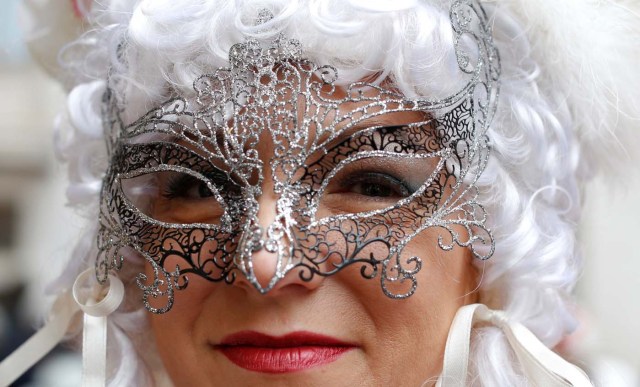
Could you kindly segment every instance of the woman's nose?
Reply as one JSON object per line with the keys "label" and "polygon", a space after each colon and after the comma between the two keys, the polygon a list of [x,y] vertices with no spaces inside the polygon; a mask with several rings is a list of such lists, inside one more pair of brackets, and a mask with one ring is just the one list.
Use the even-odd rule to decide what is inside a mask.
{"label": "woman's nose", "polygon": [[304,260],[305,252],[296,255],[294,260],[292,247],[296,246],[295,239],[297,235],[291,224],[287,224],[287,218],[282,212],[287,210],[282,203],[278,202],[280,198],[271,187],[264,187],[263,192],[258,199],[258,212],[252,223],[245,232],[241,239],[237,254],[241,261],[240,266],[245,275],[239,275],[235,282],[240,286],[247,286],[267,295],[276,295],[290,288],[301,287],[312,290],[319,286],[323,277],[316,275],[311,278],[309,269],[297,265],[300,259]]}

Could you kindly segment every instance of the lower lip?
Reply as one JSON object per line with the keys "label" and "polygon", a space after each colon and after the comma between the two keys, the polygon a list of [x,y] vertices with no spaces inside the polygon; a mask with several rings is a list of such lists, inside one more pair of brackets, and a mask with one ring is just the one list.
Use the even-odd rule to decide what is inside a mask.
{"label": "lower lip", "polygon": [[334,361],[343,354],[354,348],[352,347],[303,346],[283,348],[253,347],[234,346],[219,348],[224,355],[232,362],[238,366],[251,371],[267,373],[286,373],[299,371],[330,363]]}

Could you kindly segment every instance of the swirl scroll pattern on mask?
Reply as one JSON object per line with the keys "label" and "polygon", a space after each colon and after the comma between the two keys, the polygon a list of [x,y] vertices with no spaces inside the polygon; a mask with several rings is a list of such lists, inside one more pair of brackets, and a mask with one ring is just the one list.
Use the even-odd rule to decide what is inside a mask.
{"label": "swirl scroll pattern on mask", "polygon": [[[137,278],[147,310],[162,314],[172,307],[175,290],[186,288],[191,274],[216,282],[232,283],[241,274],[263,294],[271,290],[290,271],[298,268],[300,278],[309,281],[316,275],[329,276],[350,265],[359,264],[363,278],[379,278],[383,293],[392,298],[405,298],[417,291],[416,275],[423,265],[420,257],[402,253],[411,240],[427,228],[439,228],[438,245],[446,251],[458,246],[469,248],[475,257],[487,260],[492,254],[495,246],[475,184],[490,157],[487,133],[495,108],[498,93],[499,61],[483,9],[473,1],[456,1],[450,11],[456,54],[462,75],[469,79],[460,91],[441,99],[410,99],[393,90],[361,81],[340,87],[337,70],[331,66],[320,66],[304,58],[300,42],[280,36],[266,47],[251,39],[230,48],[229,65],[194,80],[195,102],[181,96],[169,100],[126,126],[121,119],[120,103],[111,89],[104,96],[104,120],[110,131],[108,147],[112,160],[103,183],[96,267],[98,279],[104,281],[110,271],[122,268],[125,249],[133,249],[151,265],[153,279],[142,273]],[[358,160],[377,157],[431,159],[437,163],[418,190],[393,205],[371,211],[316,217],[327,184],[343,167]],[[176,223],[155,219],[131,197],[145,192],[126,190],[126,181],[162,172],[186,174],[203,182],[221,210],[216,222]],[[362,129],[345,138],[344,133],[367,119],[399,112],[423,112],[426,120],[392,128],[376,127]],[[266,168],[273,178],[273,190],[277,197],[275,220],[264,229],[257,218]],[[266,285],[260,283],[253,270],[253,253],[262,249],[277,255],[275,273]],[[237,189],[224,189],[206,176],[211,169],[223,174]],[[263,135],[273,142],[273,156],[267,159],[257,149]],[[166,298],[164,306],[157,308],[148,299]],[[340,113],[343,106],[356,106],[345,114]],[[167,261],[180,263],[168,268]]]}

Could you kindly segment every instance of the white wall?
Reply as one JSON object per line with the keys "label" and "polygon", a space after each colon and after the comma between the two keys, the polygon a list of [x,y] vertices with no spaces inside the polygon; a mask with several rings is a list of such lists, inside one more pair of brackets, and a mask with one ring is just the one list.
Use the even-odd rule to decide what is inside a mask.
{"label": "white wall", "polygon": [[[590,185],[586,192],[586,203],[580,237],[585,248],[585,271],[578,288],[578,293],[586,314],[588,329],[592,335],[588,345],[604,354],[624,359],[632,365],[636,370],[640,370],[640,168],[636,165],[627,165],[629,172],[628,181],[610,182],[597,181]],[[636,153],[640,150],[629,150]]]}

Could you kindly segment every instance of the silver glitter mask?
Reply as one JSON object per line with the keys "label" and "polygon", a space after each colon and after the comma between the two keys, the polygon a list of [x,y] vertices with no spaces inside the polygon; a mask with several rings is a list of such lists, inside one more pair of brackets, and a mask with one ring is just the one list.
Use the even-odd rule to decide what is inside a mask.
{"label": "silver glitter mask", "polygon": [[[444,99],[409,99],[391,88],[360,82],[338,88],[338,73],[332,66],[320,66],[304,58],[299,42],[280,36],[266,48],[253,39],[233,46],[229,53],[230,66],[199,77],[194,83],[196,100],[176,96],[128,125],[123,124],[114,92],[110,88],[105,95],[104,120],[111,134],[108,143],[111,163],[104,180],[96,268],[99,281],[105,281],[108,271],[121,269],[125,255],[135,251],[153,267],[153,279],[142,273],[137,278],[147,310],[162,314],[172,307],[175,290],[187,288],[189,275],[198,275],[210,281],[232,283],[241,274],[262,294],[271,290],[290,270],[307,282],[316,275],[329,276],[348,266],[357,265],[364,279],[379,278],[383,292],[391,298],[405,298],[415,293],[422,258],[404,252],[409,243],[428,227],[438,231],[438,247],[449,251],[456,245],[466,247],[479,259],[490,258],[495,244],[485,225],[486,213],[477,200],[476,181],[487,163],[489,148],[486,132],[494,112],[498,91],[499,61],[483,9],[474,1],[457,1],[450,10],[459,70],[469,80],[459,91]],[[274,266],[270,280],[260,282],[253,267],[267,253]],[[160,308],[148,297],[165,299]],[[379,124],[390,118],[400,123],[391,125]],[[475,42],[470,53],[463,40]]]}

